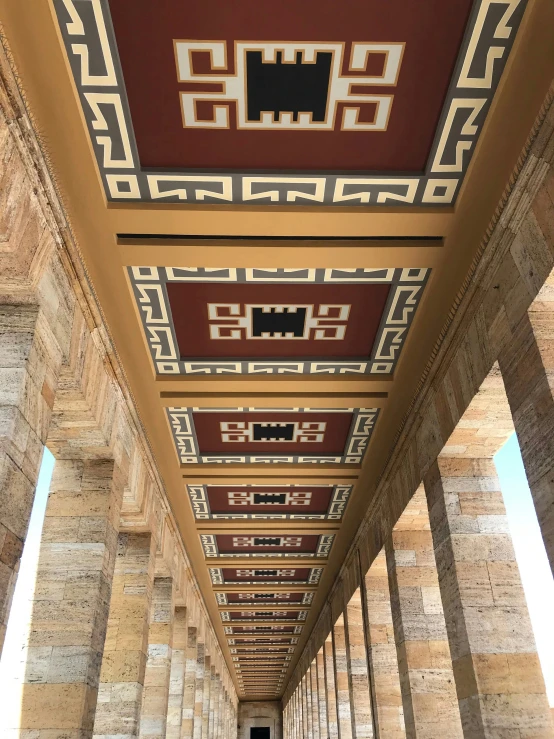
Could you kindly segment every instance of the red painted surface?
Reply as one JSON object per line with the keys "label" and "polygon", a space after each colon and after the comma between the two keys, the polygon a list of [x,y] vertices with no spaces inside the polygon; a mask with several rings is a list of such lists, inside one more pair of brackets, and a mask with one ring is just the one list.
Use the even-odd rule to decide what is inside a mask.
{"label": "red painted surface", "polygon": [[[198,283],[194,284],[173,282],[166,285],[181,358],[286,358],[320,358],[328,361],[335,357],[367,357],[371,352],[390,288],[387,284],[354,285],[316,284],[305,285],[293,284],[278,285]],[[311,339],[210,339],[208,312],[208,303],[220,303],[262,305],[280,304],[291,305],[314,305],[315,309],[320,305],[351,305],[348,321],[335,321],[335,325],[346,325],[345,339],[315,340],[311,330]],[[210,322],[219,324],[226,323],[223,319]],[[228,321],[229,327],[234,326],[231,315]]]}
{"label": "red painted surface", "polygon": [[303,593],[285,593],[281,595],[286,595],[289,597],[282,599],[270,598],[248,599],[241,598],[240,596],[245,594],[237,593],[228,593],[227,598],[229,603],[248,604],[272,606],[293,603],[301,603],[304,595]]}
{"label": "red painted surface", "polygon": [[[211,513],[245,514],[250,513],[291,513],[300,515],[304,513],[309,514],[327,514],[333,488],[329,486],[288,486],[242,487],[208,486],[207,491]],[[246,504],[231,504],[229,500],[229,493],[241,493],[246,492],[251,493],[283,493],[306,492],[313,493],[307,505]]]}
{"label": "red painted surface", "polygon": [[[297,568],[286,566],[275,568],[268,568],[256,566],[257,567],[229,568],[222,568],[224,583],[245,581],[252,582],[285,582],[289,581],[294,582],[307,582],[311,572],[311,568]],[[267,571],[276,572],[276,575],[252,575],[253,571]]]}
{"label": "red painted surface", "polygon": [[[471,6],[471,0],[386,0],[342,0],[341,4],[331,0],[279,0],[270,4],[247,0],[238,3],[219,0],[109,0],[141,162],[143,167],[161,167],[338,170],[416,171],[424,169]],[[188,88],[178,84],[173,43],[174,39],[227,41],[231,74],[234,70],[233,41],[314,41],[345,42],[345,57],[350,58],[350,42],[405,42],[405,50],[397,87],[367,87],[368,91],[395,95],[388,127],[385,132],[341,132],[338,121],[334,131],[270,131],[234,130],[235,116],[232,110],[230,130],[183,129],[179,93]]]}
{"label": "red painted surface", "polygon": [[[255,546],[248,543],[239,543],[236,539],[248,539],[260,537],[265,539],[288,535],[278,535],[270,533],[257,535],[253,534],[237,535],[219,534],[215,535],[220,556],[226,553],[233,553],[233,554],[254,552],[281,553],[312,553],[316,551],[319,539],[319,535],[289,535],[296,541],[291,541],[289,546],[284,546],[280,545],[274,546]],[[297,544],[296,540],[300,540]]]}
{"label": "red painted surface", "polygon": [[[193,413],[193,417],[200,453],[204,455],[220,453],[228,455],[238,455],[250,453],[319,454],[343,455],[352,421],[352,413],[292,412],[279,413],[263,412],[217,412]],[[252,441],[238,442],[226,442],[222,440],[221,422],[234,422],[259,423],[264,422],[326,422],[323,442],[256,442]]]}

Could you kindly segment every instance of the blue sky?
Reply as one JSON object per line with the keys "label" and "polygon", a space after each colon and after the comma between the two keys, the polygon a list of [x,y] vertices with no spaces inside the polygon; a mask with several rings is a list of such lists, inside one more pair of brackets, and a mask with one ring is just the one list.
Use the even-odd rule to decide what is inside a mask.
{"label": "blue sky", "polygon": [[[514,434],[496,456],[495,461],[499,474],[517,559],[521,573],[547,689],[550,705],[554,707],[554,640],[552,636],[552,615],[554,611],[554,583],[537,521],[531,496],[528,486],[517,440]],[[0,693],[2,697],[3,709],[0,715],[0,730],[17,724],[11,723],[18,718],[20,703],[20,683],[24,673],[25,652],[22,646],[26,640],[29,625],[41,534],[48,492],[55,460],[49,451],[45,450],[35,501],[7,632],[4,650],[0,664]]]}

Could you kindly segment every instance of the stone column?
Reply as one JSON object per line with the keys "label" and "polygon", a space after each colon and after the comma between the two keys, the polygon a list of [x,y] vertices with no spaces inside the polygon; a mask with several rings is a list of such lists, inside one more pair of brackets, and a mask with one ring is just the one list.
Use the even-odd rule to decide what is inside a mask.
{"label": "stone column", "polygon": [[541,293],[529,312],[519,323],[506,347],[500,354],[498,359],[528,480],[551,569],[554,574],[554,356],[552,349],[554,338],[554,309],[548,299],[552,292],[553,279],[551,276],[543,289],[546,299],[542,302]]}
{"label": "stone column", "polygon": [[99,696],[94,726],[94,739],[108,739],[116,735],[120,739],[130,739],[138,736],[148,644],[149,617],[153,583],[156,545],[153,537],[147,533],[134,534],[120,533],[118,537],[117,553],[109,611],[108,627],[101,670]]}
{"label": "stone column", "polygon": [[194,731],[194,718],[196,694],[197,648],[197,628],[189,626],[187,632],[187,644],[183,699],[181,733],[181,739],[193,739]]}
{"label": "stone column", "polygon": [[142,705],[140,723],[140,739],[161,739],[165,738],[168,704],[174,617],[174,590],[172,577],[155,578],[152,595],[148,640],[148,655],[146,664]]}
{"label": "stone column", "polygon": [[381,739],[404,739],[405,733],[403,710],[391,608],[385,551],[381,550],[362,580],[362,602],[365,612],[367,642],[376,735]]}
{"label": "stone column", "polygon": [[356,739],[371,739],[373,735],[373,722],[368,669],[361,596],[359,587],[353,595],[345,610],[345,621],[347,640],[347,652],[348,668],[351,681],[351,701],[354,731]]}
{"label": "stone column", "polygon": [[493,459],[450,458],[440,456],[424,477],[440,585],[464,735],[473,739],[490,739],[507,736],[526,737],[554,737],[542,673],[508,525],[503,499]]}
{"label": "stone column", "polygon": [[35,305],[2,305],[0,309],[0,649],[1,653],[21,556],[33,502],[43,450],[49,428],[62,358],[60,347],[43,314]]}
{"label": "stone column", "polygon": [[317,670],[315,658],[311,664],[309,671],[309,679],[311,699],[312,715],[312,732],[315,739],[319,739],[320,735],[319,699],[318,692]]}
{"label": "stone column", "polygon": [[204,679],[203,699],[202,710],[202,736],[204,739],[209,736],[209,712],[211,688],[211,658],[207,653],[205,656]]}
{"label": "stone column", "polygon": [[305,736],[311,736],[311,713],[309,710],[309,705],[307,699],[307,690],[306,675],[304,675],[301,680],[302,698],[303,727]]}
{"label": "stone column", "polygon": [[107,626],[110,597],[116,555],[117,533],[124,484],[118,468],[113,461],[104,460],[86,461],[59,460],[55,467],[42,535],[31,622],[20,722],[20,730],[34,730],[33,735],[37,739],[63,735],[71,739],[85,739],[92,736],[102,657]]}
{"label": "stone column", "polygon": [[431,534],[424,493],[420,487],[386,541],[386,552],[392,611],[407,739],[438,738],[459,739],[463,736],[453,676],[450,652],[441,602]]}
{"label": "stone column", "polygon": [[175,613],[173,631],[173,642],[171,658],[171,666],[169,688],[166,735],[167,739],[180,739],[181,735],[185,673],[186,663],[186,654],[188,638],[187,619],[187,612],[185,607],[177,607]]}
{"label": "stone column", "polygon": [[320,729],[320,733],[321,739],[328,739],[329,735],[327,708],[327,702],[325,676],[325,662],[324,651],[323,646],[319,651],[316,658],[316,662],[318,689],[319,705]]}
{"label": "stone column", "polygon": [[215,704],[216,696],[215,692],[216,682],[215,667],[212,665],[210,672],[210,694],[208,714],[208,735],[210,738],[214,736],[214,726]]}
{"label": "stone column", "polygon": [[202,739],[203,702],[204,694],[204,680],[205,658],[205,646],[203,642],[197,641],[197,648],[196,672],[195,683],[195,699],[193,731],[193,739]]}
{"label": "stone column", "polygon": [[323,646],[324,654],[325,678],[327,701],[329,739],[338,739],[338,713],[334,658],[333,642],[332,631],[327,637]]}
{"label": "stone column", "polygon": [[352,722],[352,716],[350,698],[350,681],[348,669],[346,638],[344,619],[342,613],[337,619],[333,627],[333,642],[334,652],[335,674],[337,696],[338,714],[339,733],[340,739],[353,739]]}

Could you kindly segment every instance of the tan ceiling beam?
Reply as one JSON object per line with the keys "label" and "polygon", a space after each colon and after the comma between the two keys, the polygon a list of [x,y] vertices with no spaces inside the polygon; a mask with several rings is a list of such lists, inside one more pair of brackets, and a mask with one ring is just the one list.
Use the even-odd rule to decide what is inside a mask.
{"label": "tan ceiling beam", "polygon": [[272,592],[286,592],[295,593],[314,592],[318,590],[318,585],[280,585],[269,583],[257,583],[254,585],[221,585],[213,586],[214,592],[223,592],[227,593],[238,592],[266,592],[269,590]]}
{"label": "tan ceiling beam", "polygon": [[[194,465],[192,472],[188,466],[181,466],[181,472],[185,484],[207,484],[220,485],[224,484],[279,485],[297,484],[304,485],[329,484],[352,484],[356,482],[360,470],[341,467],[335,470],[331,470],[327,467],[323,470],[311,468],[310,470],[303,469],[300,473],[295,465],[290,465],[286,471],[283,465],[279,467],[280,474],[275,476],[273,466],[271,471],[250,465],[244,465],[241,470],[237,465],[229,469],[227,464],[223,475],[221,468],[210,467],[204,472],[205,465]],[[285,482],[282,477],[286,477]]]}
{"label": "tan ceiling beam", "polygon": [[[244,480],[248,478],[262,479],[268,474],[267,466],[250,464],[226,464],[224,477],[222,473],[221,465],[197,464],[180,464],[181,473],[190,483],[194,478],[200,483],[205,482],[207,478],[223,477],[227,483],[236,484],[237,479],[252,483],[252,479]],[[356,479],[361,471],[361,465],[342,465],[322,464],[317,466],[297,464],[271,464],[271,476],[275,479],[279,476],[288,480],[293,476],[299,481],[305,476],[311,484],[315,484],[320,479],[330,478],[334,480],[342,477],[351,479],[344,482],[351,482],[352,478]]]}
{"label": "tan ceiling beam", "polygon": [[335,375],[302,375],[264,376],[263,380],[255,376],[229,375],[222,376],[214,375],[198,377],[194,375],[173,376],[169,375],[158,375],[155,379],[156,387],[160,393],[186,391],[192,393],[219,392],[228,393],[271,393],[302,394],[308,391],[331,394],[348,393],[389,393],[393,386],[393,377]]}
{"label": "tan ceiling beam", "polygon": [[282,649],[287,650],[286,652],[282,652],[283,655],[288,654],[292,654],[292,652],[288,652],[289,648],[296,648],[296,645],[274,644],[265,644],[261,645],[251,644],[242,644],[240,645],[234,645],[229,648],[232,649],[237,649],[250,651],[264,649],[270,650],[277,649]]}
{"label": "tan ceiling beam", "polygon": [[247,567],[250,569],[271,569],[280,568],[287,569],[294,568],[299,569],[321,567],[320,559],[313,557],[295,557],[291,558],[279,557],[272,558],[272,557],[263,558],[257,557],[222,557],[205,558],[206,564],[211,567],[224,568],[242,568]]}
{"label": "tan ceiling beam", "polygon": [[[288,639],[299,638],[299,635],[287,634],[276,632],[269,632],[264,634],[257,632],[253,633],[245,632],[244,634],[226,635],[227,640],[238,639],[258,640],[263,639]],[[230,645],[239,647],[242,645]]]}
{"label": "tan ceiling beam", "polygon": [[252,393],[244,394],[228,392],[218,393],[168,392],[163,391],[159,400],[163,407],[175,407],[224,408],[249,407],[275,409],[303,408],[326,409],[372,408],[384,408],[387,399],[385,393],[359,393],[344,395],[330,396],[326,393],[312,393],[278,394],[270,392],[266,393]]}
{"label": "tan ceiling beam", "polygon": [[149,239],[119,238],[118,251],[122,265],[129,266],[150,265],[172,267],[203,267],[210,268],[233,267],[270,269],[285,264],[290,268],[323,267],[330,268],[369,268],[376,269],[400,267],[404,268],[433,267],[440,259],[443,240],[406,239],[392,240],[373,239],[363,240],[305,240],[298,238],[293,241],[245,240],[223,241],[219,240],[165,239]]}
{"label": "tan ceiling beam", "polygon": [[277,604],[263,602],[258,605],[254,604],[236,604],[220,605],[218,610],[233,612],[242,611],[246,612],[277,611],[295,611],[300,610],[304,611],[309,610],[310,606],[292,603],[288,604],[281,603]]}
{"label": "tan ceiling beam", "polygon": [[[282,619],[278,621],[263,620],[258,619],[251,621],[233,621],[233,625],[242,626],[252,625],[265,626],[295,626],[300,625],[304,626],[304,622],[300,622],[296,620],[292,620]],[[225,625],[229,625],[229,622],[224,622]]]}
{"label": "tan ceiling beam", "polygon": [[256,529],[265,534],[268,530],[288,533],[293,531],[297,534],[315,535],[320,533],[324,534],[338,531],[340,527],[340,522],[320,520],[304,521],[295,521],[288,519],[273,520],[261,519],[248,519],[240,522],[234,521],[223,522],[218,520],[202,521],[197,521],[196,526],[197,530],[202,533],[209,532],[241,535],[246,534],[252,536]]}
{"label": "tan ceiling beam", "polygon": [[[179,207],[172,204],[152,204],[108,203],[107,208],[107,220],[113,234],[135,233],[146,234],[190,234],[227,237],[232,236],[240,237],[265,235],[307,237],[321,236],[322,240],[326,237],[356,238],[409,237],[440,237],[448,235],[453,217],[454,208],[426,208],[358,207],[354,208],[324,207],[268,207],[258,206],[250,209],[244,206],[204,206],[186,205]],[[213,266],[234,266],[226,264]]]}

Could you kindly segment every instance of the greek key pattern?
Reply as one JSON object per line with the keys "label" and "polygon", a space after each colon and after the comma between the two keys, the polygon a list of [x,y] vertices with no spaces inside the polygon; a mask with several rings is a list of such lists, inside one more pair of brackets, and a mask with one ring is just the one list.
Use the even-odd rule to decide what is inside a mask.
{"label": "greek key pattern", "polygon": [[242,203],[266,205],[318,205],[361,206],[365,205],[424,206],[450,205],[454,203],[513,44],[527,0],[477,0],[470,18],[424,174],[402,176],[324,173],[282,175],[271,172],[255,175],[237,172],[159,171],[141,169],[107,0],[53,0],[63,41],[81,103],[108,201],[133,201],[175,203]]}
{"label": "greek key pattern", "polygon": [[[273,269],[128,267],[128,274],[155,370],[159,375],[292,374],[366,374],[389,375],[393,373],[431,271],[425,268],[351,269],[293,269],[277,268]],[[176,337],[166,285],[170,282],[314,284],[391,284],[389,296],[370,356],[358,359],[324,361],[264,359],[226,360],[194,360],[181,358]]]}
{"label": "greek key pattern", "polygon": [[[376,408],[366,409],[341,409],[281,408],[276,409],[240,408],[196,408],[170,407],[165,409],[179,460],[181,464],[351,464],[361,464],[375,426],[380,409]],[[353,419],[343,454],[339,456],[317,455],[282,455],[278,454],[234,455],[220,454],[204,455],[200,453],[194,427],[193,413],[220,411],[266,413],[290,412],[305,413],[314,412],[337,413],[353,413]]]}
{"label": "greek key pattern", "polygon": [[[278,573],[275,578],[272,576],[267,576],[267,581],[274,585],[276,584],[283,585],[302,585],[306,584],[315,585],[319,584],[320,579],[323,572],[323,568],[312,568],[310,572],[307,580],[280,580]],[[265,584],[260,580],[234,580],[225,581],[222,568],[208,568],[211,581],[213,585],[256,585]]]}
{"label": "greek key pattern", "polygon": [[[206,485],[193,485],[189,484],[186,487],[196,520],[213,520],[218,519],[251,520],[263,519],[270,520],[341,520],[353,487],[352,485],[340,485],[330,486],[320,485],[316,487],[332,487],[331,501],[327,513],[316,514],[310,513],[272,513],[269,506],[264,507],[266,512],[260,513],[236,513],[232,512],[220,513],[211,513]],[[246,491],[251,487],[272,489],[276,486],[267,485],[251,486],[243,484],[232,487],[241,487]],[[302,489],[306,486],[294,486]]]}
{"label": "greek key pattern", "polygon": [[289,552],[279,551],[275,552],[251,551],[242,551],[220,553],[217,544],[216,536],[211,534],[200,534],[200,540],[206,559],[217,558],[251,558],[256,559],[271,558],[318,558],[322,559],[328,557],[334,540],[335,535],[321,535],[315,552]]}

